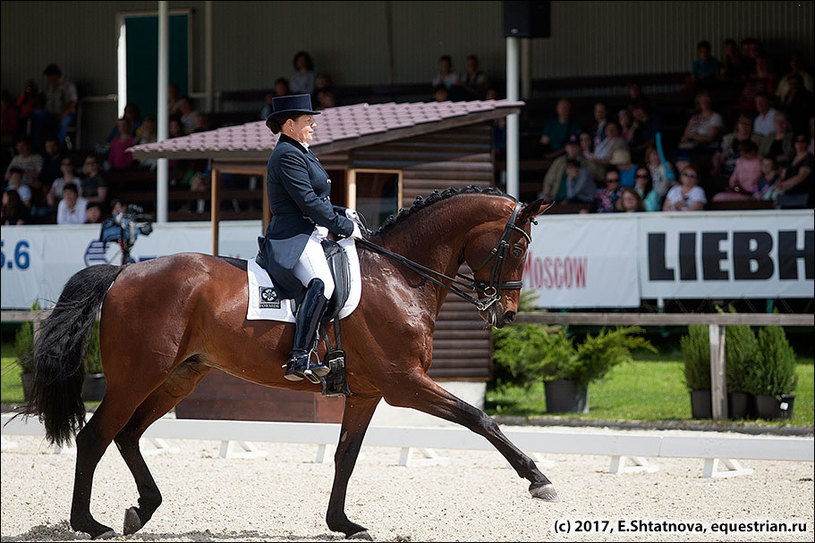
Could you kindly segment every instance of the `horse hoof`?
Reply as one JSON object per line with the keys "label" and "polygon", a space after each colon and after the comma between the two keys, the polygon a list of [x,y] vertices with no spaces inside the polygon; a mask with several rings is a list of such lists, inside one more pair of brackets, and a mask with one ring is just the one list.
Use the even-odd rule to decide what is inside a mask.
{"label": "horse hoof", "polygon": [[134,533],[141,529],[143,525],[137,511],[135,507],[132,507],[126,510],[123,528],[123,532],[126,536]]}
{"label": "horse hoof", "polygon": [[347,537],[347,539],[352,540],[356,540],[373,541],[371,536],[367,530],[364,530],[353,534]]}
{"label": "horse hoof", "polygon": [[542,499],[540,500],[552,502],[559,501],[559,497],[552,484],[548,483],[540,486],[535,487],[531,486],[529,490],[533,498]]}

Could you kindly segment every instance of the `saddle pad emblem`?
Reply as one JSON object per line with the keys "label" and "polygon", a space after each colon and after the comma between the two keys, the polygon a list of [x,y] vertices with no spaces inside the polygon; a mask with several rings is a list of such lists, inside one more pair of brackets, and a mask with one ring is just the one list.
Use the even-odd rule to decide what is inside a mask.
{"label": "saddle pad emblem", "polygon": [[281,305],[278,295],[274,288],[271,287],[259,286],[259,308],[266,309],[280,309]]}

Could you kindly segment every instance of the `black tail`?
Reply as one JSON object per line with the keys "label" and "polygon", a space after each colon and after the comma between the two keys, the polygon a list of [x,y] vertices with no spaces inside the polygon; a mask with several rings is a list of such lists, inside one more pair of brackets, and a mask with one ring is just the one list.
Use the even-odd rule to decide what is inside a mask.
{"label": "black tail", "polygon": [[67,444],[85,424],[85,407],[81,397],[81,389],[85,371],[82,362],[90,339],[98,310],[108,289],[123,268],[111,265],[95,265],[81,270],[69,279],[53,311],[42,323],[37,334],[31,355],[34,363],[34,381],[30,398],[20,413],[26,416],[37,415],[44,424],[48,441],[60,445]]}

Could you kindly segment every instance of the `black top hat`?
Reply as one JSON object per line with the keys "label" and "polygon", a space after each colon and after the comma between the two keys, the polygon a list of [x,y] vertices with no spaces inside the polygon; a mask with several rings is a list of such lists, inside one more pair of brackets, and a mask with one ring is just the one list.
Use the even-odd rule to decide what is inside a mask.
{"label": "black top hat", "polygon": [[285,115],[302,115],[309,114],[313,115],[320,114],[320,111],[316,111],[312,109],[311,98],[310,94],[299,94],[295,95],[288,95],[273,98],[273,111],[266,119],[273,118]]}

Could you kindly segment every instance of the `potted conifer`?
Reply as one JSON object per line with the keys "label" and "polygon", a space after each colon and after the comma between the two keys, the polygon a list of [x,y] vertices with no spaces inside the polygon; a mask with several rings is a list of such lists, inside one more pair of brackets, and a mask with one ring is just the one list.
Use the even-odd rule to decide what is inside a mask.
{"label": "potted conifer", "polygon": [[797,381],[796,373],[796,359],[795,354],[788,341],[782,326],[768,326],[761,329],[758,336],[758,344],[761,356],[748,374],[747,379],[747,386],[755,396],[756,417],[766,419],[791,418],[795,399],[794,393]]}
{"label": "potted conifer", "polygon": [[680,338],[680,345],[684,355],[684,375],[687,388],[690,394],[692,417],[696,419],[707,419],[712,418],[711,384],[710,365],[710,349],[709,328],[704,325],[689,325],[688,334]]}
{"label": "potted conifer", "polygon": [[[17,357],[16,361],[21,370],[20,376],[23,390],[24,400],[27,402],[30,396],[34,378],[34,362],[33,355],[34,333],[34,322],[24,322],[17,331],[14,342],[14,350]],[[38,311],[42,309],[38,299],[31,306],[31,311]]]}
{"label": "potted conifer", "polygon": [[104,396],[106,388],[106,382],[102,367],[101,360],[99,338],[99,322],[95,322],[93,330],[83,361],[85,371],[85,375],[81,393],[83,401],[101,401]]}
{"label": "potted conifer", "polygon": [[754,395],[749,391],[748,380],[748,374],[761,356],[757,338],[750,326],[744,325],[730,325],[725,328],[725,356],[728,408],[728,416],[732,419],[744,419],[752,416],[754,409]]}

